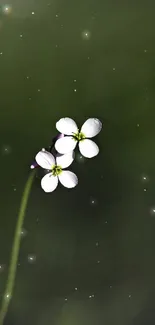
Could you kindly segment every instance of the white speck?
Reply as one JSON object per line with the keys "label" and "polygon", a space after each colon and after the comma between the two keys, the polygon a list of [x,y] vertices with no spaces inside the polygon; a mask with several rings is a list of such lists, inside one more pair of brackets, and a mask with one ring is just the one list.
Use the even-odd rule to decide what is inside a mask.
{"label": "white speck", "polygon": [[100,260],[99,261],[98,259],[97,264],[100,264]]}
{"label": "white speck", "polygon": [[144,50],[145,54],[148,50],[146,49]]}
{"label": "white speck", "polygon": [[137,124],[137,128],[138,127],[141,125]]}
{"label": "white speck", "polygon": [[131,294],[130,293],[128,297],[131,298]]}
{"label": "white speck", "polygon": [[39,92],[42,90],[38,89],[38,93]]}
{"label": "white speck", "polygon": [[20,34],[20,38],[24,37],[22,36],[24,35]]}
{"label": "white speck", "polygon": [[113,71],[117,70],[115,69],[117,68],[113,68]]}
{"label": "white speck", "polygon": [[4,52],[0,52],[0,55],[4,54],[2,53]]}
{"label": "white speck", "polygon": [[55,45],[56,49],[58,46],[59,45]]}
{"label": "white speck", "polygon": [[66,301],[69,299],[65,298],[65,302]]}
{"label": "white speck", "polygon": [[155,214],[155,207],[151,207],[153,208],[150,208],[150,213],[154,218]]}
{"label": "white speck", "polygon": [[9,293],[5,295],[5,297],[7,300],[11,298],[10,294]]}
{"label": "white speck", "polygon": [[20,233],[21,237],[25,237],[27,234],[27,230],[23,228]]}
{"label": "white speck", "polygon": [[85,161],[85,157],[83,156],[79,153],[77,153],[76,156],[76,161],[81,164],[83,164]]}
{"label": "white speck", "polygon": [[74,83],[75,82],[78,80],[74,79]]}
{"label": "white speck", "polygon": [[78,89],[74,89],[74,92],[78,91],[76,90]]}
{"label": "white speck", "polygon": [[105,221],[105,225],[106,224],[109,222]]}
{"label": "white speck", "polygon": [[93,298],[91,297],[93,296],[89,295],[89,299]]}
{"label": "white speck", "polygon": [[76,292],[78,290],[76,286],[75,289]]}
{"label": "white speck", "polygon": [[88,61],[90,59],[89,55],[88,57]]}
{"label": "white speck", "polygon": [[28,255],[28,261],[31,265],[32,264],[36,261],[36,256],[34,255]]}
{"label": "white speck", "polygon": [[148,183],[149,179],[148,175],[144,174],[141,176],[141,180],[146,183],[147,181]]}
{"label": "white speck", "polygon": [[2,263],[0,266],[0,272],[1,274],[4,270],[5,267]]}
{"label": "white speck", "polygon": [[148,191],[146,190],[148,189],[144,188],[144,192]]}
{"label": "white speck", "polygon": [[91,35],[90,31],[86,30],[82,32],[82,36],[83,40],[89,40],[91,36]]}
{"label": "white speck", "polygon": [[56,16],[57,19],[59,17],[57,13]]}
{"label": "white speck", "polygon": [[100,243],[96,242],[96,246],[100,245],[98,244]]}
{"label": "white speck", "polygon": [[91,206],[95,207],[97,205],[97,201],[96,198],[91,197],[90,200],[90,202]]}
{"label": "white speck", "polygon": [[32,14],[33,15],[36,13],[33,11]]}
{"label": "white speck", "polygon": [[6,156],[10,154],[12,152],[12,148],[8,145],[4,145],[2,148],[2,154]]}

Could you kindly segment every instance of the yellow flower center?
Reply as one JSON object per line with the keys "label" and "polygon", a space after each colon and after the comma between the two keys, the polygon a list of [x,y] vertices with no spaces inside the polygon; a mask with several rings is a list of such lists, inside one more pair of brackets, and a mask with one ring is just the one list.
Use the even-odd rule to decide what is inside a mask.
{"label": "yellow flower center", "polygon": [[83,133],[78,131],[77,133],[73,133],[73,134],[72,138],[76,141],[82,141],[86,138],[84,134]]}
{"label": "yellow flower center", "polygon": [[61,174],[62,170],[61,166],[54,165],[51,169],[52,171],[52,175],[55,176],[59,176],[57,175]]}

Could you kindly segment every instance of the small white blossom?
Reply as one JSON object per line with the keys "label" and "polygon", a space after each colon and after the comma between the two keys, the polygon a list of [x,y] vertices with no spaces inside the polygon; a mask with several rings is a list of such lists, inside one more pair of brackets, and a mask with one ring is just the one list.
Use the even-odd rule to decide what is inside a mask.
{"label": "small white blossom", "polygon": [[41,185],[42,189],[46,192],[51,192],[55,190],[58,184],[58,180],[64,187],[71,188],[72,188],[76,186],[78,182],[78,178],[77,177],[73,172],[67,170],[65,171],[62,169],[67,167],[70,166],[74,159],[74,152],[69,152],[68,154],[64,155],[60,155],[55,158],[51,153],[45,150],[44,151],[40,151],[35,157],[37,164],[43,168],[51,171],[43,177],[41,181]]}
{"label": "small white blossom", "polygon": [[58,139],[55,144],[55,149],[61,154],[65,154],[75,149],[75,148],[78,142],[79,144],[79,149],[81,153],[84,157],[91,158],[95,156],[99,153],[99,149],[95,142],[89,139],[97,135],[101,130],[102,128],[102,124],[100,120],[96,118],[90,118],[86,120],[82,127],[80,131],[79,130],[77,126],[77,125],[73,119],[66,117],[67,118],[62,118],[56,123],[56,127],[59,132],[67,136],[61,139]]}

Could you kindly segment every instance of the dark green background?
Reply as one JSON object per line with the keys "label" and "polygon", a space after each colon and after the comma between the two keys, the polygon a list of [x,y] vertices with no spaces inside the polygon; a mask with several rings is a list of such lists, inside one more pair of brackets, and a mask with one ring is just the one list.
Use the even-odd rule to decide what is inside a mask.
{"label": "dark green background", "polygon": [[[95,158],[78,163],[78,157],[72,167],[79,177],[79,186],[73,190],[68,190],[60,186],[53,194],[45,194],[40,187],[40,180],[36,177],[31,193],[24,225],[27,234],[22,240],[16,283],[5,325],[146,325],[155,325],[155,218],[152,210],[155,205],[154,175],[155,165],[154,143],[155,137],[155,38],[154,1],[119,1],[83,0],[49,1],[41,0],[36,2],[12,0],[12,12],[7,16],[1,8],[0,23],[0,81],[0,146],[1,150],[0,205],[0,263],[4,265],[0,274],[0,293],[2,297],[6,283],[9,259],[21,196],[26,181],[29,175],[29,167],[35,155],[41,148],[50,144],[52,137],[56,135],[55,124],[59,118],[67,116],[75,119],[79,126],[89,117],[99,117],[103,123],[103,130],[96,140],[100,147],[100,154]],[[81,35],[84,30],[90,31],[91,35],[90,40],[82,39]],[[36,261],[31,264],[27,261],[29,253],[36,255]],[[147,175],[147,181],[143,180],[143,175]],[[95,204],[90,203],[95,199]]]}

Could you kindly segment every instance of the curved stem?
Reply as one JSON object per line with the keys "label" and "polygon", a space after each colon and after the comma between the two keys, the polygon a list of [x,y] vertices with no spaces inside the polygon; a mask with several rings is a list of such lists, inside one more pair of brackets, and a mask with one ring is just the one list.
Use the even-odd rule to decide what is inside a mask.
{"label": "curved stem", "polygon": [[32,184],[34,178],[35,172],[33,171],[30,175],[26,183],[21,202],[21,204],[17,220],[17,224],[16,226],[13,244],[9,269],[7,281],[5,290],[4,295],[2,299],[2,304],[0,312],[0,325],[3,325],[4,319],[6,315],[12,295],[15,280],[17,265],[20,246],[21,236],[21,232],[23,224],[25,213],[30,192]]}

